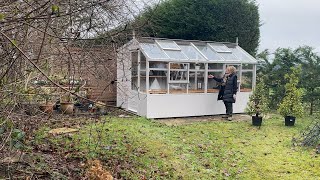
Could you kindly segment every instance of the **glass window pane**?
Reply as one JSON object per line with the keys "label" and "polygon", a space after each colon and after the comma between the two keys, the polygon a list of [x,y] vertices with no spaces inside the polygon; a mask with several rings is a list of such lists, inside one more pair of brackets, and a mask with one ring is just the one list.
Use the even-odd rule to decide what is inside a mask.
{"label": "glass window pane", "polygon": [[165,50],[166,54],[172,59],[181,60],[187,60],[187,58],[183,53],[182,55],[181,51],[177,51]]}
{"label": "glass window pane", "polygon": [[138,90],[138,52],[131,52],[131,89],[134,90]]}
{"label": "glass window pane", "polygon": [[149,93],[152,94],[166,94],[167,92],[167,71],[163,71],[151,70],[149,74]]}
{"label": "glass window pane", "polygon": [[205,59],[193,46],[189,45],[178,45],[180,46],[183,53],[186,54],[189,59],[196,60],[205,60]]}
{"label": "glass window pane", "polygon": [[142,52],[140,52],[140,84],[139,89],[140,87],[139,91],[142,92],[146,92],[146,58]]}
{"label": "glass window pane", "polygon": [[186,71],[172,71],[171,69],[170,74],[170,82],[176,82],[174,81],[179,82],[188,83],[188,72]]}
{"label": "glass window pane", "polygon": [[146,70],[146,58],[142,52],[140,52],[140,70]]}
{"label": "glass window pane", "polygon": [[190,70],[205,70],[205,64],[203,63],[190,63]]}
{"label": "glass window pane", "polygon": [[209,47],[205,45],[196,45],[196,46],[200,51],[202,53],[206,56],[207,59],[212,61],[217,60],[222,60],[220,56]]}
{"label": "glass window pane", "polygon": [[232,52],[228,47],[223,44],[217,44],[209,43],[209,44],[216,52],[221,53],[231,53]]}
{"label": "glass window pane", "polygon": [[170,63],[170,73],[169,78],[171,83],[188,83],[188,76],[189,70],[188,72],[189,66],[189,64],[185,63]]}
{"label": "glass window pane", "polygon": [[239,60],[247,62],[249,61],[250,62],[256,62],[256,60],[241,49],[242,48],[237,47],[235,48],[233,48],[231,49],[233,54],[235,54],[238,58]]}
{"label": "glass window pane", "polygon": [[138,89],[142,92],[146,92],[146,73],[145,75],[146,72],[145,71],[141,71],[140,74],[140,89]]}
{"label": "glass window pane", "polygon": [[172,94],[182,94],[187,93],[187,88],[188,84],[184,83],[179,83],[181,84],[176,83],[174,84],[170,84],[169,87],[169,93]]}
{"label": "glass window pane", "polygon": [[223,64],[219,63],[209,63],[208,66],[208,70],[222,70],[223,68]]}
{"label": "glass window pane", "polygon": [[156,41],[160,46],[162,49],[167,49],[176,50],[180,50],[179,46],[173,41],[165,40],[156,40]]}
{"label": "glass window pane", "polygon": [[166,62],[155,62],[151,61],[150,63],[149,61],[149,67],[152,68],[163,69],[167,69],[168,65],[168,63]]}
{"label": "glass window pane", "polygon": [[204,83],[204,78],[205,72],[199,72],[195,71],[197,72],[190,72],[189,75],[189,91],[187,92],[192,93],[202,93],[206,92],[203,90],[205,90]]}
{"label": "glass window pane", "polygon": [[155,44],[146,43],[142,43],[141,46],[142,49],[146,54],[149,58],[154,59],[168,59],[168,56]]}
{"label": "glass window pane", "polygon": [[243,92],[250,92],[252,91],[252,87],[253,73],[251,72],[243,72],[242,75],[241,80],[240,91]]}
{"label": "glass window pane", "polygon": [[232,54],[230,53],[219,53],[219,55],[220,55],[227,61],[238,61],[241,59],[239,59]]}
{"label": "glass window pane", "polygon": [[[219,91],[219,86],[222,84],[218,82],[212,78],[208,78],[207,92],[210,93],[218,93]],[[211,75],[216,76],[214,77],[222,78],[223,76],[223,72],[221,71],[219,72],[210,72],[209,71],[208,76]]]}
{"label": "glass window pane", "polygon": [[242,69],[245,70],[252,70],[253,68],[253,64],[242,64]]}

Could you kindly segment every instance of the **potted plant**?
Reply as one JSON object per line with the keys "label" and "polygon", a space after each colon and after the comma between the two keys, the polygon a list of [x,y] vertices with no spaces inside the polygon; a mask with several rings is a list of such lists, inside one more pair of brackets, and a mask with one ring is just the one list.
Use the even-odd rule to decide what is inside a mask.
{"label": "potted plant", "polygon": [[71,94],[69,93],[65,94],[67,95],[61,97],[60,100],[60,107],[63,114],[72,114],[74,111],[74,105]]}
{"label": "potted plant", "polygon": [[62,113],[65,114],[72,114],[74,109],[74,104],[72,99],[71,94],[67,93],[67,95],[61,97],[60,100],[60,108]]}
{"label": "potted plant", "polygon": [[296,118],[296,117],[300,117],[303,116],[302,93],[302,89],[297,87],[299,80],[299,76],[301,72],[301,67],[297,67],[299,68],[291,68],[292,72],[291,74],[286,74],[284,78],[288,81],[285,85],[285,95],[281,102],[279,106],[278,111],[285,119],[285,126],[294,126]]}
{"label": "potted plant", "polygon": [[258,83],[257,84],[254,90],[252,95],[250,96],[246,109],[245,108],[246,113],[252,116],[252,125],[255,126],[261,126],[262,122],[263,116],[269,110],[268,105],[268,90],[263,80],[261,79],[262,80]]}
{"label": "potted plant", "polygon": [[39,109],[44,112],[49,114],[53,112],[53,109],[54,103],[51,102],[52,94],[50,93],[52,93],[50,89],[51,88],[45,87],[40,87],[41,91],[40,90],[41,96],[44,100],[39,106]]}
{"label": "potted plant", "polygon": [[95,112],[101,115],[106,115],[107,114],[106,110],[106,106],[105,103],[104,103],[100,101],[99,101],[95,104],[96,108],[96,111],[98,112]]}

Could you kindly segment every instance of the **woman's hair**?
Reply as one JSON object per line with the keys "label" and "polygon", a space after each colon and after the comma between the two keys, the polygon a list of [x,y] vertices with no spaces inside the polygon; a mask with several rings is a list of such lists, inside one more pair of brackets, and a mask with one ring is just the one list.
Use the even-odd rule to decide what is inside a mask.
{"label": "woman's hair", "polygon": [[233,66],[228,66],[227,68],[231,74],[236,72],[236,68]]}

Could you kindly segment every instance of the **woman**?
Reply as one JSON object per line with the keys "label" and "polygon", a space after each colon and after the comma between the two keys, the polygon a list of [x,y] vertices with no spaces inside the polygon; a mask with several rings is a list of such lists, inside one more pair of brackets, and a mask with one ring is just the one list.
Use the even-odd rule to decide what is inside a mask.
{"label": "woman", "polygon": [[237,81],[236,68],[233,66],[228,66],[224,75],[223,78],[219,78],[212,75],[209,75],[208,78],[212,78],[218,82],[222,83],[221,84],[218,96],[218,100],[223,100],[226,110],[226,115],[223,116],[223,118],[227,118],[230,122],[232,119],[233,107],[233,103],[235,103],[236,99],[236,94],[238,89],[237,85]]}

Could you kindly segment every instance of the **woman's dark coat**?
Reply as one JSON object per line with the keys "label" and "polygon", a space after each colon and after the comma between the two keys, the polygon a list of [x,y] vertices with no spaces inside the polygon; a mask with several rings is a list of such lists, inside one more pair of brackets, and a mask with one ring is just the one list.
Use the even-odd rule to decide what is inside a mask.
{"label": "woman's dark coat", "polygon": [[[224,102],[235,103],[235,99],[233,97],[237,92],[238,89],[237,84],[237,75],[234,73],[228,76],[226,81],[225,86],[221,85],[220,88],[218,96],[218,100],[223,100]],[[218,82],[223,82],[223,78],[219,78],[216,77],[212,78]]]}

